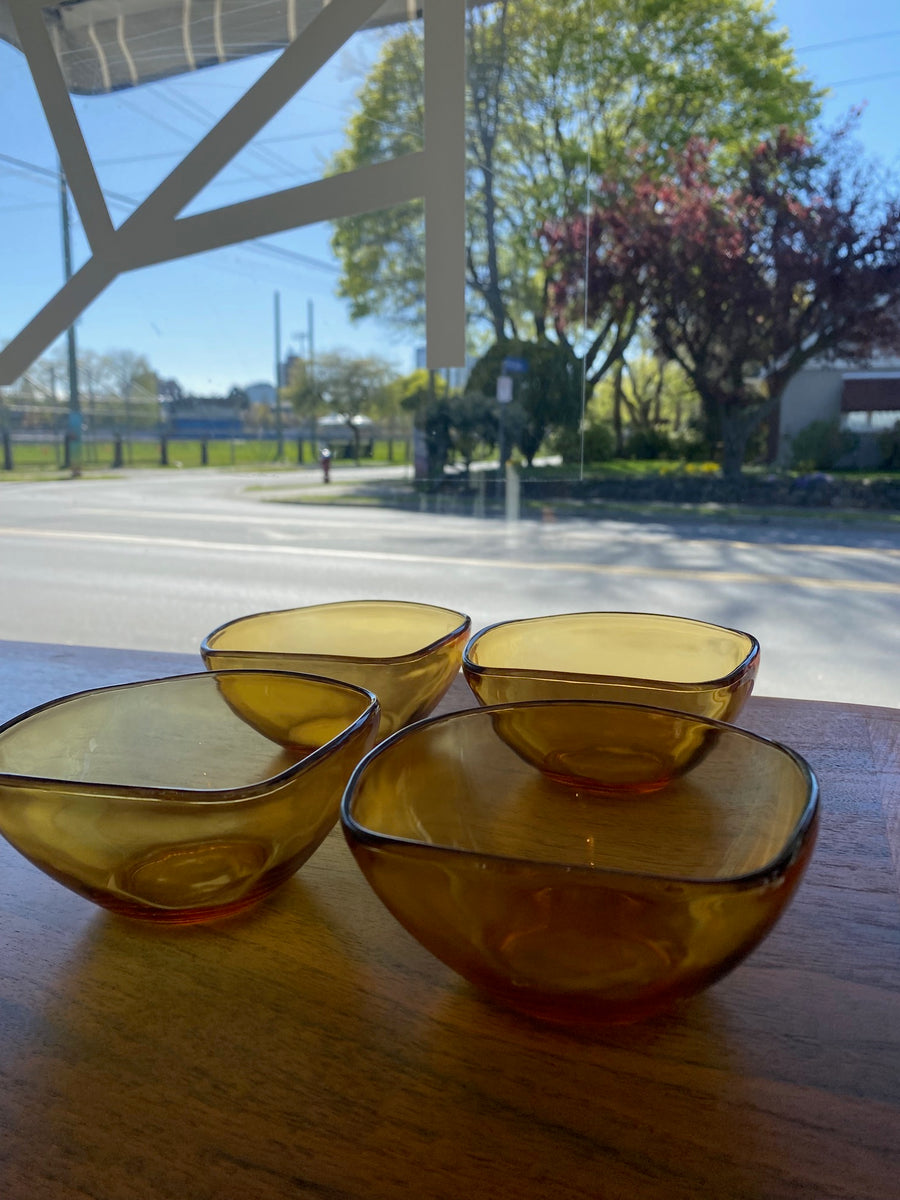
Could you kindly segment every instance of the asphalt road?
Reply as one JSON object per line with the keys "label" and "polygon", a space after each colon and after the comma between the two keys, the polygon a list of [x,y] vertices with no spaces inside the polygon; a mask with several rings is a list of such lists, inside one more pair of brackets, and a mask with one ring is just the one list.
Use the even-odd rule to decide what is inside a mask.
{"label": "asphalt road", "polygon": [[265,503],[276,485],[324,489],[317,471],[280,476],[188,471],[178,473],[136,472],[109,479],[0,485],[0,639],[194,653],[204,635],[223,621],[244,613],[356,597],[397,597],[447,605],[469,613],[475,627],[506,618],[554,612],[609,609],[678,613],[749,630],[763,646],[758,691],[763,694],[900,706],[900,532],[803,522],[777,525],[566,520],[516,523],[371,509]]}

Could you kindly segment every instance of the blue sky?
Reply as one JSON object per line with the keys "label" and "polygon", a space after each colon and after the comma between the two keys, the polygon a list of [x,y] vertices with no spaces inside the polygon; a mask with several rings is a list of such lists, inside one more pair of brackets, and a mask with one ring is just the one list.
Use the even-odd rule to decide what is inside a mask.
{"label": "blue sky", "polygon": [[[342,347],[385,356],[403,370],[411,369],[416,338],[370,320],[351,326],[345,305],[335,297],[337,271],[329,251],[327,226],[320,226],[268,239],[266,247],[242,246],[122,276],[86,312],[78,324],[79,345],[101,352],[125,348],[145,353],[159,373],[176,376],[189,390],[211,393],[273,377],[273,308],[275,291],[280,293],[283,346],[304,347],[297,334],[306,333],[308,301],[313,301],[316,352]],[[21,54],[0,42],[0,263],[0,338],[9,337],[45,303],[62,278],[58,200],[54,180],[55,152]],[[225,111],[267,63],[259,60],[203,71],[167,83],[78,101],[77,109],[116,222],[163,177],[217,115]],[[900,162],[895,112],[900,91],[900,17],[895,0],[866,0],[851,6],[844,0],[781,0],[773,6],[777,24],[787,26],[799,59],[817,83],[831,87],[825,118],[834,122],[854,104],[866,103],[860,131],[866,149],[887,163]],[[339,54],[241,158],[197,200],[197,208],[242,199],[268,188],[315,178],[339,142],[372,45],[358,42]],[[85,254],[80,232],[75,239],[76,262]]]}

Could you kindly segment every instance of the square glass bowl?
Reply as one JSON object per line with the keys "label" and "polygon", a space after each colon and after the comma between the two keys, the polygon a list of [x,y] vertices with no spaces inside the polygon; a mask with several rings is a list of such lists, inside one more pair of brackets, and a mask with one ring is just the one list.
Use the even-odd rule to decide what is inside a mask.
{"label": "square glass bowl", "polygon": [[36,866],[80,895],[123,915],[184,923],[232,914],[263,898],[298,869],[336,823],[342,791],[354,766],[375,742],[379,706],[370,692],[340,682],[287,673],[239,671],[202,673],[98,689],[75,694],[31,710],[0,727],[0,833]]}
{"label": "square glass bowl", "polygon": [[463,674],[479,703],[490,705],[565,698],[614,701],[672,709],[717,720],[732,721],[750,695],[759,667],[759,644],[752,634],[678,616],[600,611],[547,616],[497,623],[473,635],[463,651]]}
{"label": "square glass bowl", "polygon": [[[813,849],[818,815],[818,786],[807,764],[790,749],[732,726],[665,710],[590,701],[550,701],[468,710],[412,725],[376,747],[355,770],[342,802],[341,819],[348,844],[371,887],[405,928],[446,965],[505,1004],[539,1018],[589,1025],[637,1020],[698,992],[732,969],[771,930],[796,888]],[[651,792],[615,786],[624,762],[641,760],[663,734],[670,742],[684,724],[695,726],[707,749],[687,770]],[[575,760],[580,768],[576,777],[541,769],[509,744],[509,725],[527,726],[534,742],[542,725],[558,762]]]}
{"label": "square glass bowl", "polygon": [[376,693],[381,709],[381,737],[431,713],[459,672],[462,650],[471,628],[470,618],[463,613],[433,605],[391,600],[354,600],[248,615],[225,623],[207,636],[201,646],[201,655],[209,669],[260,669],[304,672],[350,682]]}

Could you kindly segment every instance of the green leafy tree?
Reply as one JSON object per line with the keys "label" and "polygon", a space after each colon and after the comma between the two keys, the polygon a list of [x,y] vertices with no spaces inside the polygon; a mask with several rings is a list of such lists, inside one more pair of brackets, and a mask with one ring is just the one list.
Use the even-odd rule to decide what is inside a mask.
{"label": "green leafy tree", "polygon": [[350,434],[357,464],[360,458],[360,418],[376,418],[394,373],[389,363],[375,356],[356,358],[343,350],[317,356],[313,369],[300,359],[295,363],[284,396],[301,416],[315,422],[328,413],[341,418]]}
{"label": "green leafy tree", "polygon": [[436,480],[442,475],[451,455],[453,441],[451,429],[452,425],[452,404],[446,379],[436,372],[419,369],[400,379],[397,384],[401,391],[401,405],[412,417],[416,430],[424,438],[427,462],[426,473],[429,480]]}
{"label": "green leafy tree", "polygon": [[643,349],[637,355],[627,354],[596,387],[588,409],[589,419],[609,422],[615,434],[615,447],[619,457],[625,453],[626,442],[640,435],[649,443],[657,434],[674,435],[684,434],[690,422],[696,418],[699,410],[699,398],[687,375],[677,363]]}
{"label": "green leafy tree", "polygon": [[[640,320],[640,305],[628,289],[607,287],[591,313],[588,336],[570,321],[559,321],[550,291],[552,279],[537,232],[550,215],[572,212],[585,201],[593,174],[630,161],[629,154],[640,146],[663,167],[667,149],[684,146],[692,135],[717,140],[724,159],[749,139],[757,140],[785,124],[800,129],[817,114],[818,98],[810,82],[803,78],[764,0],[569,0],[497,0],[468,14],[467,205],[468,239],[466,266],[473,315],[487,341],[554,341],[583,356],[590,384],[621,356]],[[356,318],[375,313],[406,326],[422,321],[424,271],[421,203],[415,202],[337,222],[332,244],[343,269],[339,287]],[[346,145],[331,164],[337,173],[421,149],[423,121],[423,56],[420,30],[412,26],[386,42],[360,93],[359,109],[348,125]]]}
{"label": "green leafy tree", "polygon": [[449,425],[453,450],[462,462],[468,478],[471,464],[480,448],[491,449],[497,442],[497,422],[496,401],[478,392],[469,391],[461,396],[453,397],[450,402]]}
{"label": "green leafy tree", "polygon": [[412,426],[412,416],[404,406],[405,391],[403,377],[395,377],[383,388],[377,399],[377,415],[387,441],[389,462],[394,460],[394,444],[397,439],[408,440]]}
{"label": "green leafy tree", "polygon": [[324,415],[326,406],[321,391],[317,385],[315,372],[310,361],[295,357],[290,366],[286,385],[280,389],[280,400],[291,405],[301,423],[307,426],[307,436],[311,442],[315,442],[318,419]]}
{"label": "green leafy tree", "polygon": [[504,413],[507,438],[517,446],[530,465],[549,432],[559,427],[576,427],[581,416],[583,384],[581,364],[568,346],[544,339],[538,342],[505,340],[492,346],[473,368],[466,389],[468,393],[496,397],[497,377],[504,373],[504,361],[509,358],[521,360],[526,369],[512,375],[514,396]]}

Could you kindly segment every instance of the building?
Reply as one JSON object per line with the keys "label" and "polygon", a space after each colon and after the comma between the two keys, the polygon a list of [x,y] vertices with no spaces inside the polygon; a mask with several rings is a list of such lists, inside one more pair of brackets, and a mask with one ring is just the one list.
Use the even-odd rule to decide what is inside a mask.
{"label": "building", "polygon": [[816,421],[838,421],[842,427],[861,435],[853,464],[863,468],[875,466],[878,460],[876,435],[900,421],[900,356],[890,357],[884,355],[869,368],[839,363],[809,364],[792,377],[781,398],[778,416],[776,462],[781,466],[790,466],[792,442],[798,433]]}
{"label": "building", "polygon": [[274,409],[276,402],[276,390],[272,383],[264,382],[259,382],[247,386],[242,389],[246,395],[250,405],[263,404],[270,408]]}

